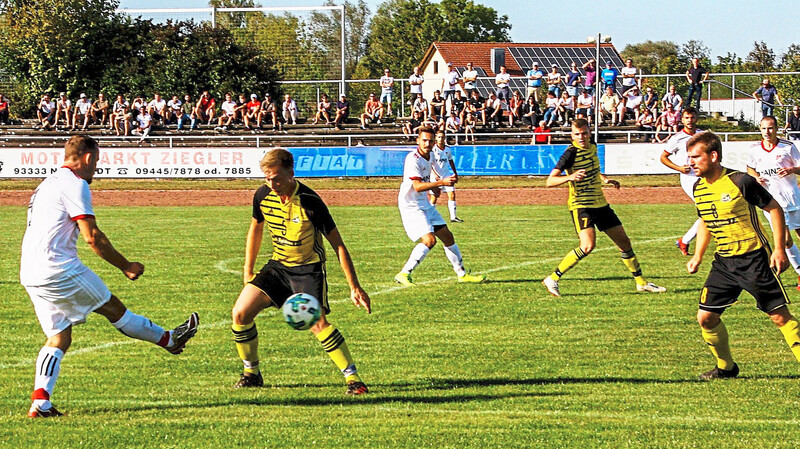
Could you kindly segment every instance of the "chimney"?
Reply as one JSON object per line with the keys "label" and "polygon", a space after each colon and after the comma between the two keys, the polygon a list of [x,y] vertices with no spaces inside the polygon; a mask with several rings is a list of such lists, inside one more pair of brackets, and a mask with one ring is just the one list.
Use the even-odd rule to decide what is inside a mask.
{"label": "chimney", "polygon": [[491,69],[495,74],[500,72],[500,66],[505,65],[505,48],[492,48],[490,54],[490,59]]}

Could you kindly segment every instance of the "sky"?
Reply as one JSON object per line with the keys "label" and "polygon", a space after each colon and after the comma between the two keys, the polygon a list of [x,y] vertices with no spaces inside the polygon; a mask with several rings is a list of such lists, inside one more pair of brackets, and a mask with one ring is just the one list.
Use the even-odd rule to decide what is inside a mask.
{"label": "sky", "polygon": [[[755,0],[674,0],[659,2],[624,0],[609,1],[601,0],[584,0],[547,2],[547,6],[533,7],[536,2],[513,0],[476,0],[476,2],[494,8],[499,14],[509,16],[511,40],[517,42],[585,42],[588,36],[609,35],[618,51],[622,51],[627,44],[641,43],[647,40],[670,40],[680,45],[692,39],[702,41],[711,51],[712,60],[716,62],[716,57],[732,52],[744,59],[753,48],[753,42],[765,41],[779,59],[798,34],[794,28],[800,20],[800,3],[796,0],[774,0],[759,7]],[[180,2],[166,2],[162,0],[121,0],[121,8],[187,8],[208,7],[208,0],[184,0]],[[263,6],[313,6],[322,4],[324,0],[256,1]],[[374,14],[383,0],[365,0]]]}

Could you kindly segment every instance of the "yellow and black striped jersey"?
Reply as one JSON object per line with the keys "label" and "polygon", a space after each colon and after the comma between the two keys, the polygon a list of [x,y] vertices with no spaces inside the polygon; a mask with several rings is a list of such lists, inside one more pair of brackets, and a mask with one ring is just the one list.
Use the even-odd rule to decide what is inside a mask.
{"label": "yellow and black striped jersey", "polygon": [[295,191],[286,203],[282,203],[280,197],[266,185],[260,187],[255,193],[253,203],[253,218],[260,223],[266,221],[272,239],[273,253],[271,258],[287,266],[301,266],[326,261],[323,237],[337,227],[326,205],[316,192],[298,181]]}
{"label": "yellow and black striped jersey", "polygon": [[703,178],[699,178],[694,187],[693,194],[699,217],[704,221],[706,226],[716,241],[716,254],[726,257],[741,255],[763,248],[770,252],[770,247],[756,209],[765,207],[774,198],[753,177],[745,173],[723,168],[722,175],[711,185]]}
{"label": "yellow and black striped jersey", "polygon": [[565,151],[554,168],[560,171],[565,171],[569,174],[579,170],[585,170],[585,176],[581,181],[569,181],[569,192],[568,207],[570,211],[581,208],[598,208],[608,205],[603,193],[599,159],[596,145],[591,144],[586,148],[578,147],[574,141]]}

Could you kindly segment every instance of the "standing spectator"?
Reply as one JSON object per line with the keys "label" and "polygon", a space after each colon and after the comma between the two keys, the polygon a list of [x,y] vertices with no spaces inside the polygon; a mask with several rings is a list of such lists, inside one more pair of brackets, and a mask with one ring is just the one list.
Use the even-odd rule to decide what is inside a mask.
{"label": "standing spectator", "polygon": [[603,82],[603,88],[611,87],[614,90],[616,90],[616,82],[619,72],[616,68],[612,67],[612,61],[608,60],[606,64],[606,68],[602,70],[601,74],[601,78]]}
{"label": "standing spectator", "polygon": [[188,120],[190,124],[190,130],[196,129],[196,118],[194,115],[194,102],[193,104],[190,94],[185,94],[183,102],[181,106],[181,110],[177,122],[177,130],[183,130],[183,124]]}
{"label": "standing spectator", "polygon": [[337,109],[335,118],[334,123],[337,130],[343,130],[344,128],[343,124],[347,119],[349,115],[350,105],[349,100],[348,102],[345,94],[341,94],[340,99],[337,103]]}
{"label": "standing spectator", "polygon": [[261,107],[261,103],[258,99],[256,94],[252,93],[250,97],[250,101],[246,105],[244,117],[244,125],[246,130],[251,130],[251,123],[257,123]]}
{"label": "standing spectator", "polygon": [[284,121],[288,125],[291,118],[291,125],[296,125],[296,123],[298,112],[298,108],[296,102],[292,99],[290,94],[285,94],[284,99],[282,106],[282,113]]}
{"label": "standing spectator", "polygon": [[203,92],[197,102],[194,111],[194,117],[201,122],[207,120],[207,125],[210,126],[215,114],[216,100],[212,97],[210,95],[208,91],[203,91]]}
{"label": "standing spectator", "polygon": [[167,102],[163,99],[159,93],[155,93],[153,100],[150,101],[147,106],[147,110],[151,117],[154,122],[158,122],[159,124],[163,124],[167,113]]}
{"label": "standing spectator", "polygon": [[552,91],[548,91],[545,103],[546,107],[544,113],[543,118],[548,128],[552,126],[553,122],[557,119],[558,105],[558,99]]}
{"label": "standing spectator", "polygon": [[[531,145],[538,144],[551,144],[551,129],[547,125],[545,120],[541,120],[538,126],[534,130],[533,136],[531,140]],[[547,94],[550,95],[550,93]]]}
{"label": "standing spectator", "polygon": [[435,90],[433,99],[430,102],[430,115],[426,118],[432,118],[436,123],[445,116],[446,112],[446,98],[442,96],[440,90]]}
{"label": "standing spectator", "polygon": [[405,137],[408,141],[413,141],[413,136],[415,136],[422,123],[422,116],[420,112],[416,110],[411,112],[411,117],[408,122],[406,122],[402,129]]}
{"label": "standing spectator", "polygon": [[7,99],[0,93],[0,125],[6,126],[9,122],[9,103]]}
{"label": "standing spectator", "polygon": [[51,129],[55,122],[56,106],[54,102],[50,100],[50,96],[46,94],[41,99],[37,107],[37,111],[38,123],[34,127],[35,129],[40,128],[43,130]]}
{"label": "standing spectator", "polygon": [[[394,79],[390,73],[390,69],[384,68],[384,75],[380,78],[381,95],[379,100],[385,107],[387,117],[392,115],[392,102]],[[382,111],[381,116],[384,115]]]}
{"label": "standing spectator", "polygon": [[482,125],[486,126],[486,120],[485,101],[480,95],[477,89],[472,91],[471,98],[467,101],[471,112],[476,115],[476,119],[479,116],[481,119]]}
{"label": "standing spectator", "polygon": [[583,64],[582,68],[584,69],[585,74],[584,85],[584,89],[590,97],[594,97],[595,91],[595,84],[597,80],[597,75],[596,60],[593,58]]}
{"label": "standing spectator", "polygon": [[623,95],[628,90],[637,85],[636,77],[638,70],[637,68],[633,66],[633,62],[631,58],[627,58],[625,62],[625,66],[621,69],[622,81],[622,87]]}
{"label": "standing spectator", "polygon": [[615,126],[619,123],[618,114],[618,110],[621,100],[612,87],[608,86],[605,92],[600,99],[600,111],[603,117],[610,114],[611,122],[611,126]]}
{"label": "standing spectator", "polygon": [[579,90],[582,77],[580,71],[579,71],[575,62],[571,62],[570,70],[565,77],[566,90],[570,97],[576,98],[579,94]]}
{"label": "standing spectator", "polygon": [[461,131],[461,120],[455,110],[451,110],[450,116],[448,118],[445,125],[445,130],[446,132],[455,134]]}
{"label": "standing spectator", "polygon": [[692,58],[691,65],[686,72],[686,76],[687,80],[690,84],[690,89],[688,95],[688,106],[692,106],[693,101],[696,97],[696,105],[695,107],[698,112],[700,111],[700,101],[702,93],[702,83],[708,80],[709,72],[699,64],[699,59],[695,57],[696,58]]}
{"label": "standing spectator", "polygon": [[[456,69],[452,63],[448,63],[448,72],[443,79],[442,84],[442,92],[445,103],[449,98],[452,98],[459,84],[459,81],[461,78]],[[441,114],[442,118],[446,113],[446,109],[443,109]]]}
{"label": "standing spectator", "polygon": [[361,129],[368,129],[370,121],[375,120],[377,124],[381,124],[381,118],[383,114],[383,105],[381,101],[375,99],[375,94],[370,93],[368,100],[365,103],[364,113],[360,114]]}
{"label": "standing spectator", "polygon": [[424,98],[422,93],[418,93],[412,105],[412,112],[415,111],[419,112],[423,120],[427,118],[429,113],[429,104]]}
{"label": "standing spectator", "polygon": [[173,120],[177,122],[181,115],[182,102],[177,95],[172,95],[171,99],[167,103],[166,115],[165,117],[164,124],[166,125],[170,124]]}
{"label": "standing spectator", "polygon": [[561,91],[560,86],[562,81],[562,77],[558,71],[558,68],[556,64],[552,64],[551,70],[547,75],[546,79],[548,86],[548,92],[552,92],[557,99],[560,95]]}
{"label": "standing spectator", "polygon": [[236,116],[236,111],[237,103],[232,100],[232,96],[229,92],[225,94],[225,99],[221,105],[221,112],[218,118],[218,126],[215,130],[227,130]]}
{"label": "standing spectator", "polygon": [[642,104],[643,98],[639,91],[638,86],[634,85],[623,93],[622,99],[620,105],[620,111],[619,115],[620,125],[625,123],[626,114],[632,114],[637,122],[640,114],[640,105]]}
{"label": "standing spectator", "polygon": [[64,116],[66,129],[71,129],[71,119],[72,103],[67,97],[65,92],[62,92],[59,94],[59,98],[56,102],[56,122],[55,124],[57,128],[62,115]]}
{"label": "standing spectator", "polygon": [[795,104],[792,108],[792,114],[788,117],[786,126],[785,131],[790,139],[795,140],[800,140],[800,107]]}
{"label": "standing spectator", "polygon": [[271,120],[273,127],[272,126],[273,131],[282,131],[282,123],[277,111],[277,103],[272,98],[271,93],[266,93],[265,98],[261,105],[257,126],[261,129],[261,122],[265,116]]}
{"label": "standing spectator", "polygon": [[465,70],[462,75],[463,77],[465,94],[469,99],[472,95],[472,91],[476,91],[476,84],[478,76],[478,72],[473,68],[473,64],[470,62],[468,62]]}
{"label": "standing spectator", "polygon": [[128,118],[128,113],[129,103],[124,99],[123,95],[118,95],[112,106],[111,123],[115,131],[117,136],[121,135],[120,130],[121,126],[125,136],[126,136],[130,133],[130,121]]}
{"label": "standing spectator", "polygon": [[328,94],[322,93],[320,99],[320,101],[317,105],[317,110],[313,124],[315,125],[318,124],[320,119],[323,118],[325,119],[325,124],[329,126],[331,122],[330,117],[332,104],[327,95]]}
{"label": "standing spectator", "polygon": [[528,129],[532,130],[535,125],[538,124],[540,117],[541,113],[538,101],[536,101],[535,97],[536,96],[532,95],[528,97],[527,102],[523,105],[522,110],[522,114],[521,118],[522,122]]}
{"label": "standing spectator", "polygon": [[424,77],[420,73],[420,69],[418,66],[414,66],[412,75],[409,78],[409,80],[411,99],[409,103],[410,104],[420,95],[422,94],[422,85],[424,81]]}
{"label": "standing spectator", "polygon": [[527,97],[533,96],[537,104],[540,100],[540,94],[542,83],[543,78],[545,77],[545,73],[539,67],[539,62],[533,62],[531,69],[527,70],[526,76],[528,80],[527,91]]}
{"label": "standing spectator", "polygon": [[643,102],[646,108],[650,110],[653,117],[657,117],[658,113],[658,107],[659,101],[657,92],[653,88],[648,86],[646,89],[644,98]]}
{"label": "standing spectator", "polygon": [[84,131],[88,128],[89,121],[91,117],[92,102],[87,97],[85,93],[81,93],[78,100],[75,105],[71,130],[74,130],[78,125],[78,119],[81,118],[82,124],[81,130]]}
{"label": "standing spectator", "polygon": [[675,85],[670,85],[668,93],[663,96],[662,101],[662,107],[665,111],[669,104],[675,112],[678,113],[682,110],[683,106],[683,100],[679,94],[677,94]]}
{"label": "standing spectator", "polygon": [[770,84],[770,80],[765,78],[762,83],[762,86],[753,93],[753,96],[756,100],[761,102],[762,117],[772,116],[776,99],[778,104],[782,106],[783,104],[779,96],[776,87]]}
{"label": "standing spectator", "polygon": [[99,93],[98,98],[92,105],[91,111],[95,121],[102,127],[108,120],[109,130],[113,129],[113,126],[110,122],[110,114],[111,106],[108,101],[105,97],[103,93]]}
{"label": "standing spectator", "polygon": [[594,112],[594,98],[589,95],[588,90],[584,88],[581,93],[576,100],[576,115],[580,114],[584,116],[589,124],[591,124],[593,120]]}
{"label": "standing spectator", "polygon": [[525,103],[522,98],[522,97],[518,91],[515,91],[512,96],[511,100],[509,102],[509,117],[509,127],[513,127],[515,121],[520,122],[522,118],[522,110]]}
{"label": "standing spectator", "polygon": [[501,65],[499,69],[500,73],[497,74],[495,79],[496,89],[495,93],[498,99],[506,104],[510,98],[510,90],[509,86],[510,78],[510,74],[508,74],[505,66]]}

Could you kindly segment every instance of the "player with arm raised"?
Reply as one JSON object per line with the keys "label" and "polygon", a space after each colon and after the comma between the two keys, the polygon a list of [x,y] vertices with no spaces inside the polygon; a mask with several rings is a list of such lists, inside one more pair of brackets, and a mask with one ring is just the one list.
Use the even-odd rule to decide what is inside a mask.
{"label": "player with arm raised", "polygon": [[94,213],[89,185],[92,182],[99,156],[99,147],[92,137],[76,135],[66,143],[64,165],[42,182],[33,194],[28,208],[27,227],[22,244],[20,268],[20,280],[30,296],[38,319],[47,339],[37,358],[32,405],[28,413],[29,418],[62,416],[50,401],[60,370],[61,361],[72,343],[72,326],[84,323],[92,311],[105,317],[124,335],[156,344],[175,354],[181,353],[186,343],[196,332],[199,320],[194,312],[187,321],[171,331],[166,331],[145,317],[133,313],[111,292],[97,275],[82,263],[77,254],[77,238],[79,234],[97,255],[120,270],[131,280],[137,280],[144,272],[144,266],[138,262],[131,262],[115,249],[105,234],[98,228]]}
{"label": "player with arm raised", "polygon": [[572,125],[571,131],[572,143],[566,150],[548,177],[546,183],[547,187],[554,187],[569,183],[569,198],[568,205],[580,242],[580,246],[569,252],[559,264],[553,273],[543,279],[543,284],[553,296],[561,296],[558,282],[563,275],[585,257],[589,255],[596,245],[596,229],[606,233],[620,250],[622,261],[634,277],[638,292],[663,292],[667,289],[646,281],[642,276],[640,266],[629,239],[619,219],[606,200],[602,191],[602,184],[608,184],[620,188],[619,182],[608,178],[600,172],[600,165],[596,146],[590,142],[590,131],[586,119],[576,119]]}
{"label": "player with arm raised", "polygon": [[[256,191],[253,202],[253,213],[246,241],[244,272],[244,286],[232,310],[232,329],[237,351],[244,364],[244,371],[235,388],[263,386],[258,357],[258,334],[254,320],[260,311],[271,306],[281,308],[288,296],[297,293],[307,293],[317,298],[323,308],[320,320],[309,329],[345,377],[348,389],[346,394],[357,395],[368,393],[368,388],[360,378],[344,337],[327,319],[330,309],[328,303],[323,237],[328,240],[335,252],[350,289],[350,297],[356,307],[363,307],[367,313],[371,312],[370,298],[360,286],[352,260],[335,223],[322,199],[312,190],[294,178],[292,153],[284,149],[274,149],[267,152],[260,164],[267,183]],[[255,274],[254,269],[257,256],[261,246],[265,224],[272,241],[273,253],[269,262]]]}

